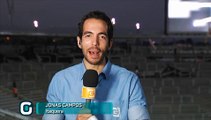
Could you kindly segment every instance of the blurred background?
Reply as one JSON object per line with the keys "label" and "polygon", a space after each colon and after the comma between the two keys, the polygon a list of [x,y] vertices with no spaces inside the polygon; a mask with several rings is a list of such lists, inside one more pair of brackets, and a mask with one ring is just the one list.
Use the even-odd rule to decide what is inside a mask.
{"label": "blurred background", "polygon": [[49,83],[52,77],[57,71],[81,62],[83,57],[81,50],[77,47],[76,40],[76,36],[78,31],[77,25],[83,15],[93,10],[99,10],[103,11],[109,15],[114,26],[114,40],[113,47],[109,56],[112,62],[133,71],[139,76],[147,98],[149,112],[152,120],[211,120],[211,56],[211,0],[131,0],[109,0],[105,1],[93,0],[86,1],[78,0],[0,0],[0,120],[28,120],[40,120],[41,116],[34,113],[29,117],[20,115],[19,110],[19,103],[24,100],[29,100],[36,104],[36,102],[45,102],[46,95]]}

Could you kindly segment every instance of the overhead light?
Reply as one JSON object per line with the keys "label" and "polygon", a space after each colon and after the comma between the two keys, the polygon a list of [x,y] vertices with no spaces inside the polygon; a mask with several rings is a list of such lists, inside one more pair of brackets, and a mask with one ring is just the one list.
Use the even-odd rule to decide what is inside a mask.
{"label": "overhead light", "polygon": [[136,29],[139,30],[140,28],[140,23],[136,23]]}
{"label": "overhead light", "polygon": [[38,22],[39,21],[35,20],[33,22],[35,28],[38,28]]}
{"label": "overhead light", "polygon": [[112,18],[111,21],[114,26],[116,23],[115,18]]}

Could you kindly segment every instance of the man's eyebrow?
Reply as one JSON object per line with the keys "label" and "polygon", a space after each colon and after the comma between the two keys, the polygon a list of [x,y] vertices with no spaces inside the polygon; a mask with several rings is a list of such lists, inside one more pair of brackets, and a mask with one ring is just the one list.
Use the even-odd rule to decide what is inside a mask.
{"label": "man's eyebrow", "polygon": [[87,34],[91,34],[93,33],[89,31],[85,31],[83,34],[83,35]]}
{"label": "man's eyebrow", "polygon": [[105,32],[100,32],[99,35],[103,35],[107,36],[109,35]]}

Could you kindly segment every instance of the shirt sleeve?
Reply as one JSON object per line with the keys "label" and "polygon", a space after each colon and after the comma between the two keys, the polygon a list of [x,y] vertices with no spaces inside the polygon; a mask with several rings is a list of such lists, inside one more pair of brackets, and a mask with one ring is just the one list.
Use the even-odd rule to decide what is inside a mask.
{"label": "shirt sleeve", "polygon": [[130,90],[129,105],[128,116],[129,120],[150,120],[150,118],[147,108],[146,98],[145,97],[144,92],[140,83],[140,80],[137,75],[134,74],[132,78]]}
{"label": "shirt sleeve", "polygon": [[[61,96],[62,98],[61,93],[62,93],[61,90],[61,82],[60,84],[61,80],[59,79],[61,79],[57,73],[52,79],[48,89],[47,97],[46,98],[48,102],[61,102]],[[42,120],[64,120],[64,114],[44,114],[42,118]]]}
{"label": "shirt sleeve", "polygon": [[44,114],[44,117],[43,115],[42,120],[64,120],[64,115],[62,114]]}
{"label": "shirt sleeve", "polygon": [[57,73],[52,79],[49,85],[47,96],[46,98],[48,102],[61,102],[62,95],[61,97],[62,93],[61,95],[62,91],[61,90],[62,86],[61,82],[63,80],[61,80],[62,78],[58,76],[62,76],[61,75]]}
{"label": "shirt sleeve", "polygon": [[150,120],[149,114],[147,108],[143,106],[134,106],[130,108],[129,108],[128,112],[128,116],[129,120]]}

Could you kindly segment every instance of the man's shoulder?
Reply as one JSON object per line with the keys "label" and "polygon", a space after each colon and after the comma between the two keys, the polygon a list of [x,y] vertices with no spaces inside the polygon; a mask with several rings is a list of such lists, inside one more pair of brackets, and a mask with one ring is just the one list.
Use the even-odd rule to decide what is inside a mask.
{"label": "man's shoulder", "polygon": [[72,73],[73,74],[78,73],[81,68],[82,63],[81,65],[81,63],[77,64],[76,64],[63,69],[57,72],[55,75],[68,74],[66,73],[71,74]]}
{"label": "man's shoulder", "polygon": [[80,74],[81,74],[79,68],[80,70],[80,64],[76,64],[76,65],[71,66],[63,69],[57,72],[53,75],[52,80],[51,79],[52,84],[63,85],[65,85],[67,81],[69,81],[77,79]]}
{"label": "man's shoulder", "polygon": [[127,69],[127,68],[114,64],[112,64],[112,70],[113,68],[112,72],[115,72],[119,74],[131,75],[135,75],[136,74],[132,71]]}
{"label": "man's shoulder", "polygon": [[71,66],[64,69],[65,70],[70,71],[74,71],[80,69],[81,69],[82,65],[82,63],[77,63],[79,64],[75,64]]}
{"label": "man's shoulder", "polygon": [[133,85],[137,83],[138,80],[139,82],[140,78],[136,75],[138,74],[136,74],[131,70],[129,70],[124,67],[123,67],[116,65],[112,65],[111,74],[114,79],[115,77],[115,82],[116,80],[118,81],[120,80],[121,82],[119,83],[124,84],[129,84],[127,85],[132,84],[133,84]]}

